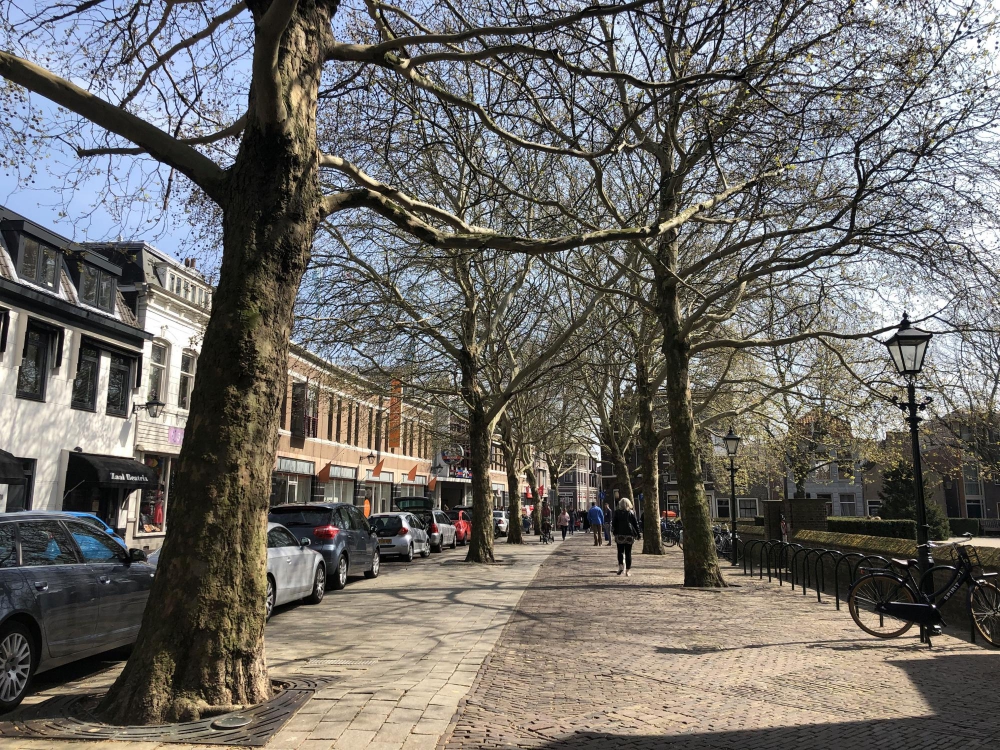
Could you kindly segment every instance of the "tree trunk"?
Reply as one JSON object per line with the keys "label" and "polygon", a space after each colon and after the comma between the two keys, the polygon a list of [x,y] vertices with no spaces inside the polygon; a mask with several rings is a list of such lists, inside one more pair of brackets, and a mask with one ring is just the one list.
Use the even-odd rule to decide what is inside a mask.
{"label": "tree trunk", "polygon": [[[534,508],[532,514],[532,521],[536,535],[541,535],[542,510],[542,501],[539,496],[536,476],[534,472],[533,467],[529,465],[526,469],[526,479],[530,490]],[[550,473],[550,484],[551,482],[551,471]]]}
{"label": "tree trunk", "polygon": [[650,391],[649,379],[644,359],[641,355],[637,358],[637,385],[636,392],[639,417],[638,442],[640,468],[642,472],[641,490],[643,495],[642,505],[643,527],[643,553],[661,555],[665,553],[660,532],[659,519],[659,463],[658,458],[660,442],[654,423],[654,395]]}
{"label": "tree trunk", "polygon": [[519,480],[516,469],[515,452],[513,444],[513,437],[509,419],[505,416],[502,421],[502,434],[501,445],[504,456],[506,470],[508,490],[508,530],[506,540],[506,544],[523,544],[523,540],[519,486]]}
{"label": "tree trunk", "polygon": [[260,703],[271,695],[264,650],[266,567],[266,518],[276,446],[279,408],[287,380],[287,355],[295,299],[320,218],[321,197],[317,169],[315,110],[325,39],[330,35],[331,7],[303,0],[292,19],[278,61],[280,76],[291,82],[286,92],[289,123],[269,126],[254,116],[254,95],[251,89],[250,117],[237,158],[229,173],[228,198],[223,207],[223,257],[219,282],[203,344],[177,476],[171,494],[170,520],[156,575],[132,657],[99,707],[101,718],[111,723],[148,724],[195,719],[211,708]]}
{"label": "tree trunk", "polygon": [[469,408],[469,424],[470,460],[472,476],[473,504],[472,532],[466,560],[470,562],[483,563],[494,563],[494,543],[492,505],[491,501],[490,464],[491,432],[487,422],[485,406],[472,378],[466,379],[463,372],[463,378],[469,385],[463,387]]}
{"label": "tree trunk", "polygon": [[685,586],[698,587],[722,587],[726,585],[718,564],[712,529],[712,518],[704,490],[696,426],[693,413],[689,379],[689,344],[680,333],[681,315],[677,286],[672,283],[673,277],[658,278],[657,307],[664,333],[662,347],[664,352],[666,372],[665,384],[674,463],[677,476],[679,496],[684,532],[684,548]]}

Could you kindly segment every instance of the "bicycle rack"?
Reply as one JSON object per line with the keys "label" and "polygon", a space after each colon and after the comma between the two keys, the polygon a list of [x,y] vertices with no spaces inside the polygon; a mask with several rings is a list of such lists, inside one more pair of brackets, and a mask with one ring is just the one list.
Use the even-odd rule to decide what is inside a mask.
{"label": "bicycle rack", "polygon": [[825,589],[825,567],[822,563],[825,556],[829,555],[832,559],[836,556],[844,555],[838,550],[825,550],[817,556],[814,566],[816,582],[817,602],[822,604],[822,594]]}
{"label": "bicycle rack", "polygon": [[834,569],[834,580],[836,609],[840,611],[840,601],[839,572],[841,563],[846,562],[848,571],[852,585],[855,578],[856,567],[852,570],[851,563],[852,558],[864,559],[866,556],[860,553],[844,553],[838,559]]}

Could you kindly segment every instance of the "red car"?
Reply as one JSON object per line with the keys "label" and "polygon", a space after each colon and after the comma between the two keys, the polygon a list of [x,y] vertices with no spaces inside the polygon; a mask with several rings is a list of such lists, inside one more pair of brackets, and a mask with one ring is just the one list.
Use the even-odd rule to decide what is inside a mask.
{"label": "red car", "polygon": [[471,537],[472,524],[471,523],[472,517],[471,510],[463,509],[453,509],[447,511],[448,517],[452,520],[456,530],[456,537],[459,544],[464,545],[468,543]]}

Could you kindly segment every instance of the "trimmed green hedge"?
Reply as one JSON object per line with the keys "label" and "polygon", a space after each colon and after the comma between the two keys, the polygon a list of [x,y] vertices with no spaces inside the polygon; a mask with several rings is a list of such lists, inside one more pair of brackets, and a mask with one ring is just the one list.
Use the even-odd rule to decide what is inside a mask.
{"label": "trimmed green hedge", "polygon": [[966,533],[970,533],[974,536],[980,536],[980,526],[979,519],[969,518],[949,518],[948,521],[950,526],[951,532],[953,536],[960,536]]}
{"label": "trimmed green hedge", "polygon": [[837,533],[913,540],[916,536],[916,522],[912,520],[900,519],[892,519],[878,520],[859,517],[827,517],[827,527],[829,532]]}

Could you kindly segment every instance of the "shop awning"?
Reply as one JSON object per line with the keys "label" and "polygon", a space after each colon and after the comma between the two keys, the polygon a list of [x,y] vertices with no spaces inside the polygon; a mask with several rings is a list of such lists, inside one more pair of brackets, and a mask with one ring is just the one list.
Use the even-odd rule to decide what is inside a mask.
{"label": "shop awning", "polygon": [[15,485],[21,485],[26,483],[22,462],[10,453],[6,451],[0,450],[0,484]]}
{"label": "shop awning", "polygon": [[130,458],[82,453],[70,453],[68,471],[83,480],[104,487],[138,488],[158,486],[158,476],[152,468]]}

